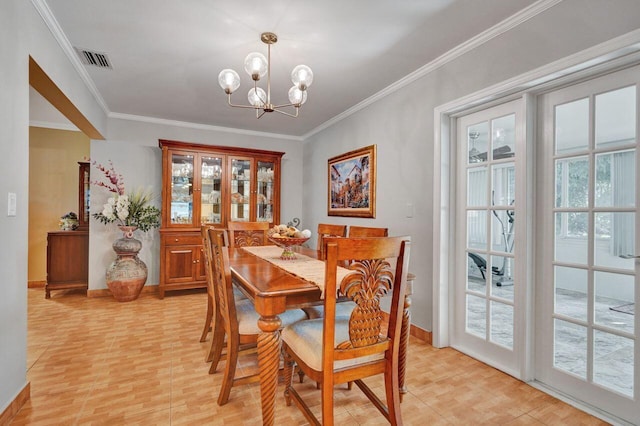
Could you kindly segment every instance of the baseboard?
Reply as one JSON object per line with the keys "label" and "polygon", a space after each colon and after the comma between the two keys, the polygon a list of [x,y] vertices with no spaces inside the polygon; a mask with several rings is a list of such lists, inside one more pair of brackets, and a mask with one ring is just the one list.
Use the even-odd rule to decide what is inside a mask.
{"label": "baseboard", "polygon": [[8,406],[0,415],[0,426],[9,425],[10,422],[15,416],[26,402],[30,399],[30,381],[25,386]]}
{"label": "baseboard", "polygon": [[43,281],[38,280],[36,281],[28,281],[28,288],[44,288],[46,284],[46,280],[41,280]]}
{"label": "baseboard", "polygon": [[411,323],[410,330],[410,335],[430,345],[432,344],[432,332],[424,330],[412,324]]}
{"label": "baseboard", "polygon": [[[424,330],[418,327],[413,324],[410,324],[410,335],[430,345],[432,344],[432,332]],[[383,311],[382,313],[386,322],[390,318],[388,313]]]}
{"label": "baseboard", "polygon": [[[113,297],[109,289],[97,289],[93,290],[89,289],[87,292],[87,297],[91,298],[104,297]],[[140,294],[158,294],[158,285],[145,285],[142,290]]]}

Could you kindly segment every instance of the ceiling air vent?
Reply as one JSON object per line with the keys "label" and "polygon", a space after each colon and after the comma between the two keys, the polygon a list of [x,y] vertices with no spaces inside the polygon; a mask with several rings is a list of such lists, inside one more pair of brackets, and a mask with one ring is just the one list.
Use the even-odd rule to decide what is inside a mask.
{"label": "ceiling air vent", "polygon": [[107,57],[106,53],[101,53],[88,50],[84,49],[76,48],[77,53],[80,57],[83,64],[95,66],[101,68],[105,68],[112,69],[112,67],[108,57]]}

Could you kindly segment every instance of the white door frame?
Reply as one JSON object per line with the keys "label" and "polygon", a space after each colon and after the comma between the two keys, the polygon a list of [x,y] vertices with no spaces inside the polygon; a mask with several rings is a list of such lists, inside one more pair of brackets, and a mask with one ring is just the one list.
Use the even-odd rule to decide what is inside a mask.
{"label": "white door frame", "polygon": [[[640,29],[628,33],[490,87],[442,105],[434,109],[434,152],[433,161],[434,185],[433,208],[433,271],[432,280],[433,290],[432,344],[436,347],[449,347],[449,330],[453,299],[449,287],[452,275],[453,243],[454,197],[450,190],[455,187],[455,119],[462,112],[468,113],[480,107],[485,108],[499,102],[504,102],[524,95],[528,113],[527,124],[527,138],[533,138],[533,109],[533,97],[524,94],[534,94],[570,80],[575,80],[598,74],[612,69],[636,62],[640,60]],[[532,378],[532,369],[528,361],[521,377],[525,380]],[[527,336],[529,342],[533,336]],[[527,329],[532,329],[528,323]]]}

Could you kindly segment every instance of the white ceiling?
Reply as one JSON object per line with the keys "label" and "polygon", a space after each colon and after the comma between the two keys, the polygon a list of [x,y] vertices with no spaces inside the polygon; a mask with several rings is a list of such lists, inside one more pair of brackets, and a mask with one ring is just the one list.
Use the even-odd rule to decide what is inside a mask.
{"label": "white ceiling", "polygon": [[[108,113],[114,116],[126,115],[147,117],[300,137],[310,132],[459,45],[532,4],[535,0],[336,0],[311,1],[289,0],[254,1],[182,0],[33,0],[38,7],[51,10],[51,24],[59,26],[71,46],[107,54],[114,69],[86,66],[90,86],[94,86]],[[217,83],[218,73],[225,68],[233,68],[241,75],[242,85],[232,98],[235,103],[246,103],[246,94],[251,86],[250,79],[243,70],[244,57],[251,51],[266,53],[266,45],[259,40],[260,32],[275,31],[279,40],[272,48],[272,98],[275,104],[287,102],[287,92],[291,84],[289,74],[296,64],[304,63],[314,70],[314,81],[308,92],[308,99],[296,120],[273,112],[256,121],[254,111],[231,108],[226,105],[226,96]]]}

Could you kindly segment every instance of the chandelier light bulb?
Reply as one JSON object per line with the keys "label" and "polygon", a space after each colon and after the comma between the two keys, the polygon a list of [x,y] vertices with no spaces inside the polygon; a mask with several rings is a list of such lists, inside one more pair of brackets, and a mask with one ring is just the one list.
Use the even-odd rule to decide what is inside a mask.
{"label": "chandelier light bulb", "polygon": [[296,86],[292,86],[289,90],[288,95],[290,102],[296,106],[297,106],[301,105],[305,103],[307,99],[307,93],[306,91],[302,91]]}
{"label": "chandelier light bulb", "polygon": [[[240,87],[240,78],[237,72],[231,69],[225,69],[221,71],[218,77],[219,84],[227,95],[227,102],[230,107],[239,108],[247,108],[255,110],[256,119],[259,119],[267,113],[276,112],[297,119],[301,105],[306,102],[308,95],[307,90],[313,80],[313,72],[307,65],[299,65],[294,68],[291,74],[291,79],[294,85],[288,92],[289,103],[280,104],[272,102],[271,86],[271,47],[279,40],[274,32],[262,32],[259,39],[267,46],[267,56],[257,52],[253,52],[246,56],[244,63],[244,69],[254,82],[247,95],[248,104],[233,104],[231,95]],[[261,88],[257,87],[258,81],[266,75],[266,91]]]}
{"label": "chandelier light bulb", "polygon": [[309,66],[303,65],[297,65],[293,70],[291,74],[291,79],[293,83],[296,87],[302,91],[304,91],[310,86],[313,81],[313,73]]}
{"label": "chandelier light bulb", "polygon": [[232,93],[239,88],[240,84],[240,78],[237,72],[231,69],[224,69],[219,73],[218,80],[219,84],[224,91],[228,94]]}
{"label": "chandelier light bulb", "polygon": [[266,103],[266,93],[263,89],[258,87],[259,88],[253,88],[249,90],[248,95],[248,100],[251,105],[255,107],[263,107]]}
{"label": "chandelier light bulb", "polygon": [[245,70],[247,73],[253,80],[258,81],[260,78],[265,76],[267,72],[268,64],[267,60],[263,54],[256,52],[252,52],[245,58],[244,65]]}

